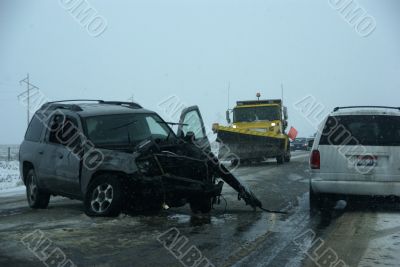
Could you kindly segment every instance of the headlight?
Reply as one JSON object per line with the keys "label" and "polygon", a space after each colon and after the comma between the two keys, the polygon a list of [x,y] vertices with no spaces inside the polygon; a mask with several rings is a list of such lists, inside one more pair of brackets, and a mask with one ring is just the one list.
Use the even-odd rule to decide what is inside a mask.
{"label": "headlight", "polygon": [[271,123],[271,126],[276,126],[276,123],[272,122],[274,123]]}
{"label": "headlight", "polygon": [[235,130],[237,127],[237,126],[233,124],[232,126]]}

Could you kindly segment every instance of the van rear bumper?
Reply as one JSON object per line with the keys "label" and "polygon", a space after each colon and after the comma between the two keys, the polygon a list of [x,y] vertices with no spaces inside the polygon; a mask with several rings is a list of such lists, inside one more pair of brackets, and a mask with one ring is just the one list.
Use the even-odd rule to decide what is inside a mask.
{"label": "van rear bumper", "polygon": [[373,181],[332,181],[311,179],[311,186],[313,191],[317,193],[330,193],[334,194],[357,195],[364,195],[371,196],[369,195],[384,196],[400,196],[400,182],[391,182],[387,181],[383,182]]}

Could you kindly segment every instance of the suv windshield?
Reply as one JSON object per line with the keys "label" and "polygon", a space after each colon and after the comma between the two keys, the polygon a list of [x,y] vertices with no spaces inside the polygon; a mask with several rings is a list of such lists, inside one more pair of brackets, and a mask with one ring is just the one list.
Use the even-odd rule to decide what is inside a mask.
{"label": "suv windshield", "polygon": [[359,145],[357,144],[368,146],[400,146],[400,116],[374,115],[348,115],[346,116],[339,116],[329,117],[322,134],[320,144],[323,145]]}
{"label": "suv windshield", "polygon": [[86,130],[88,138],[96,145],[135,145],[148,138],[159,139],[164,140],[175,136],[171,129],[167,125],[158,115],[152,114],[118,114],[114,115],[107,115],[88,117],[85,120]]}
{"label": "suv windshield", "polygon": [[245,107],[235,108],[233,112],[233,122],[246,122],[261,121],[265,121],[280,120],[280,108],[277,106],[262,106],[260,107]]}

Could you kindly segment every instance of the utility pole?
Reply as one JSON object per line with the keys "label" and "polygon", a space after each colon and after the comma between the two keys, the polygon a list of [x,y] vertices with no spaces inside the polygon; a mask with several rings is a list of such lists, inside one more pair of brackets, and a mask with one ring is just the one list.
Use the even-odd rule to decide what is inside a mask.
{"label": "utility pole", "polygon": [[134,100],[134,94],[132,94],[130,98],[127,99],[130,100],[133,104]]}
{"label": "utility pole", "polygon": [[227,101],[227,110],[229,110],[230,106],[230,80],[228,83],[228,87],[227,92],[228,90]]}
{"label": "utility pole", "polygon": [[27,95],[27,123],[29,126],[30,118],[30,94],[31,90],[39,90],[39,88],[30,83],[29,78],[29,74],[28,72],[27,77],[20,81],[20,85],[23,83],[25,83],[27,87],[26,91],[17,96],[19,97],[18,98],[22,95],[26,93]]}

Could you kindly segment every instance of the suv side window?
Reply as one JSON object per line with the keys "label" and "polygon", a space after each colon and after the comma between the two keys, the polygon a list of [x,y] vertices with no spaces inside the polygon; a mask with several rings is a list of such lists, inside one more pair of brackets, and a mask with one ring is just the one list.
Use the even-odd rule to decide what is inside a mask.
{"label": "suv side window", "polygon": [[188,112],[184,119],[183,124],[184,122],[184,126],[182,127],[184,134],[186,134],[190,131],[193,132],[197,140],[205,137],[205,134],[204,136],[202,125],[199,113],[195,110]]}
{"label": "suv side window", "polygon": [[50,131],[48,140],[50,143],[59,144],[72,147],[76,145],[76,142],[79,142],[79,131],[78,124],[75,118],[68,117],[70,116],[65,117],[61,115],[55,115],[51,121],[50,126]]}
{"label": "suv side window", "polygon": [[40,141],[40,139],[44,126],[42,122],[43,121],[40,121],[36,114],[35,114],[32,119],[25,135],[25,140],[30,141],[36,142]]}

